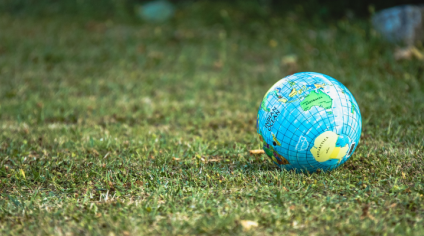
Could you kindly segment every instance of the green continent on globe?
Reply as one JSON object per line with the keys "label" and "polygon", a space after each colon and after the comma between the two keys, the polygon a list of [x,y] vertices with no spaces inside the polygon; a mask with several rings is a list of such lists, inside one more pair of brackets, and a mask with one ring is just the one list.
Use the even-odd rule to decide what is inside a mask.
{"label": "green continent on globe", "polygon": [[352,105],[351,112],[352,113],[354,113],[355,107],[354,103],[352,101],[351,103],[351,107]]}
{"label": "green continent on globe", "polygon": [[337,141],[339,137],[340,136],[331,131],[326,131],[317,137],[314,142],[314,146],[310,150],[316,161],[320,162],[324,162],[329,160],[332,159],[336,159],[340,161],[347,153],[347,152],[349,148],[347,143],[344,147],[340,147],[336,146]]}
{"label": "green continent on globe", "polygon": [[265,97],[261,104],[261,109],[262,109],[267,112],[271,111],[270,110],[270,109],[266,107],[266,100]]}
{"label": "green continent on globe", "polygon": [[319,106],[325,109],[330,109],[332,106],[332,101],[331,97],[320,90],[317,91],[319,92],[313,91],[308,94],[300,104],[300,105],[304,111],[308,111],[309,110],[314,106]]}
{"label": "green continent on globe", "polygon": [[274,162],[279,164],[281,165],[285,165],[290,164],[288,160],[286,159],[281,155],[276,152],[272,146],[272,145],[267,144],[263,138],[261,133],[259,133],[260,140],[263,142],[263,148],[265,152]]}
{"label": "green continent on globe", "polygon": [[271,88],[269,91],[268,89],[268,91],[264,97],[262,102],[261,105],[261,109],[262,109],[267,112],[270,112],[270,108],[267,108],[266,104],[268,100],[268,97],[272,95],[276,95],[276,91]]}
{"label": "green continent on globe", "polygon": [[276,163],[280,164],[281,165],[285,165],[290,164],[288,160],[286,159],[281,155],[276,152],[271,145],[270,145],[265,142],[264,143],[264,150],[267,155]]}

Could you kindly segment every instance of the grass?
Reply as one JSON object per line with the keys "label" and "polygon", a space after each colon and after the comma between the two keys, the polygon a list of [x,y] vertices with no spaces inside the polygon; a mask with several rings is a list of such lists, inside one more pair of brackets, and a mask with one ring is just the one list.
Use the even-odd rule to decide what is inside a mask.
{"label": "grass", "polygon": [[[424,230],[424,162],[424,78],[422,61],[397,61],[393,59],[393,47],[383,42],[363,20],[340,20],[324,25],[313,25],[304,18],[289,14],[262,20],[248,17],[242,12],[230,7],[223,9],[200,2],[181,9],[172,23],[160,25],[118,20],[90,21],[68,16],[36,17],[17,17],[5,13],[0,16],[0,205],[0,235],[163,235],[176,234],[319,235],[422,235]],[[248,154],[248,150],[261,148],[255,132],[255,120],[258,107],[265,92],[280,78],[297,71],[315,71],[330,75],[346,85],[358,101],[363,116],[363,131],[360,144],[355,153],[345,165],[329,173],[307,174],[280,171],[264,156],[255,157]],[[246,220],[257,222],[257,227],[243,227]]]}

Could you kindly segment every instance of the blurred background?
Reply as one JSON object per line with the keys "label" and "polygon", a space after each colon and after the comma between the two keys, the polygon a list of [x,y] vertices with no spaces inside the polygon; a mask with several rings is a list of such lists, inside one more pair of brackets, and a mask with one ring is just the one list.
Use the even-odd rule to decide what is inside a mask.
{"label": "blurred background", "polygon": [[[350,17],[354,16],[365,17],[370,17],[370,9],[375,10],[380,10],[391,7],[406,4],[419,4],[423,1],[415,0],[377,0],[369,1],[365,0],[351,1],[309,0],[296,1],[272,0],[236,0],[232,1],[220,0],[169,0],[167,1],[179,7],[186,8],[194,4],[205,4],[222,6],[225,5],[231,6],[250,15],[248,16],[265,17],[273,14],[278,15],[290,12],[295,12],[313,18],[315,17],[327,19],[339,19],[346,16]],[[115,18],[136,18],[134,9],[137,5],[155,1],[137,0],[92,0],[88,1],[70,0],[3,0],[0,4],[0,8],[1,12],[15,15],[50,16],[55,14],[66,15],[78,15],[96,19]],[[204,15],[209,20],[218,20],[213,18],[213,9],[209,9],[211,15]]]}
{"label": "blurred background", "polygon": [[[420,41],[415,39],[412,46],[402,39],[394,42],[384,35],[384,30],[395,35],[414,34],[410,37],[419,39],[422,26],[418,8],[402,8],[388,13],[373,25],[373,17],[384,9],[419,2],[398,0],[352,1],[309,0],[301,1],[254,0],[233,1],[181,0],[157,1],[119,0],[2,0],[0,4],[0,92],[1,104],[0,117],[6,127],[40,125],[40,129],[73,125],[107,128],[108,132],[114,129],[121,135],[122,125],[139,128],[136,134],[156,127],[180,132],[185,135],[201,135],[211,130],[218,143],[232,143],[236,140],[250,143],[253,139],[255,114],[262,97],[271,85],[289,74],[302,71],[315,71],[330,75],[345,84],[357,99],[367,125],[387,126],[393,113],[403,112],[420,113],[419,96],[422,91],[423,67]],[[406,117],[398,122],[413,123],[414,119]],[[399,101],[400,97],[412,100],[406,104]],[[407,28],[408,32],[400,31]]]}

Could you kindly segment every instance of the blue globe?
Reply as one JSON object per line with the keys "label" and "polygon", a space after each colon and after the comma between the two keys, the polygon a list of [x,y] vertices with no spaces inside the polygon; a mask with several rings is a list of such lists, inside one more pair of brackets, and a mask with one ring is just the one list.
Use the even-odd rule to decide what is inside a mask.
{"label": "blue globe", "polygon": [[350,91],[342,84],[334,78],[323,74],[311,72],[302,72],[285,77],[272,86],[266,94],[259,108],[257,119],[257,131],[263,144],[263,149],[273,162],[283,169],[290,170],[294,169],[299,172],[314,172],[318,170],[327,171],[334,169],[341,165],[351,157],[359,142],[361,133],[362,124],[360,111],[357,103]]}

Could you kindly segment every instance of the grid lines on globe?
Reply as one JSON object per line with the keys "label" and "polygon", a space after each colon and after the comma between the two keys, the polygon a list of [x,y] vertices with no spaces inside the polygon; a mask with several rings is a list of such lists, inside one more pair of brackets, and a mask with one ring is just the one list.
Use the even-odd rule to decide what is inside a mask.
{"label": "grid lines on globe", "polygon": [[[334,86],[339,86],[343,92],[337,89],[336,90],[337,96],[335,96],[339,101],[341,107],[338,109],[342,109],[342,131],[337,134],[342,134],[348,136],[350,140],[350,144],[356,143],[358,138],[358,131],[360,135],[361,125],[360,114],[357,110],[354,114],[351,114],[353,103],[357,105],[356,101],[350,92],[345,86],[338,81],[334,80]],[[334,168],[344,163],[348,159],[344,159],[340,162],[334,166]],[[348,148],[351,149],[351,147],[349,144]],[[351,153],[352,150],[347,150]],[[349,108],[348,104],[351,106]]]}
{"label": "grid lines on globe", "polygon": [[[318,123],[323,122],[323,118],[321,115],[321,111],[315,108],[312,108],[311,110],[305,114],[305,112],[301,112],[299,113],[302,117],[303,115],[304,120],[308,120],[317,116],[317,114],[319,115],[321,119],[317,120],[318,119],[311,119],[316,121],[311,125],[311,127],[309,130],[302,122],[300,126],[305,128],[305,130],[311,131],[319,133],[317,128],[319,127],[314,126]],[[310,144],[307,149],[308,150],[306,153],[306,158],[302,158],[299,162],[300,165],[308,165],[313,168],[316,168],[318,163],[316,162],[312,163],[308,160],[310,156],[308,156],[310,147]],[[299,150],[297,150],[295,146],[291,144],[289,148],[293,149],[298,160],[301,155],[299,155]],[[313,80],[308,81],[304,79],[304,76],[298,78],[299,82],[309,83]],[[296,143],[296,140],[292,139],[295,137],[291,136],[289,140],[291,140],[291,143]],[[311,113],[311,111],[316,109],[318,111],[314,113]],[[298,116],[296,119],[299,120]],[[315,80],[312,81],[316,82]],[[300,128],[299,126],[298,129]],[[308,139],[311,140],[313,139]]]}
{"label": "grid lines on globe", "polygon": [[[326,167],[317,162],[311,162],[307,160],[309,159],[313,160],[313,156],[309,153],[310,145],[307,148],[306,157],[305,159],[305,155],[299,155],[299,150],[296,149],[296,143],[300,136],[295,134],[299,131],[304,130],[308,130],[308,136],[309,140],[313,140],[319,133],[324,131],[328,129],[334,129],[332,122],[328,116],[322,116],[322,109],[315,108],[308,112],[303,111],[298,105],[291,108],[294,110],[287,117],[291,117],[293,112],[297,110],[297,115],[291,123],[291,127],[288,128],[289,132],[288,131],[287,139],[284,137],[285,140],[289,140],[290,141],[287,152],[290,158],[295,157],[298,165],[303,166],[308,166],[315,169],[320,167],[325,169]],[[316,80],[311,80],[311,76],[307,75],[297,77],[295,81],[298,84],[302,83],[304,85],[310,83],[320,83]],[[309,129],[304,124],[305,121],[309,122],[311,120],[315,121]],[[321,119],[310,119],[319,116]],[[302,86],[298,86],[297,89],[300,90]],[[315,110],[317,111],[314,113],[310,113]],[[308,77],[308,80],[305,80],[305,77]],[[317,128],[316,124],[320,124]]]}
{"label": "grid lines on globe", "polygon": [[[331,121],[329,115],[328,117],[328,113],[319,108],[315,108],[310,111],[317,110],[313,113],[307,113],[309,114],[308,118],[314,118],[315,122],[313,123],[308,131],[316,131],[316,134],[312,136],[312,135],[308,133],[309,140],[314,140],[319,134],[324,132],[329,129],[334,130],[333,122]],[[308,148],[308,153],[307,151],[305,160],[309,166],[310,166],[315,170],[318,168],[324,169],[328,169],[330,167],[322,165],[318,162],[314,161],[312,163],[308,160],[314,160],[314,158],[310,152],[309,152],[311,144]],[[295,149],[296,151],[296,156],[299,156],[299,151]],[[317,117],[318,115],[321,119],[316,119],[313,117]],[[301,78],[305,83],[310,82],[305,80]],[[326,113],[323,117],[322,113],[324,112]],[[314,82],[318,82],[317,80],[313,80]],[[294,142],[295,140],[291,141]],[[304,115],[304,113],[301,114]]]}
{"label": "grid lines on globe", "polygon": [[[344,124],[344,128],[350,128],[349,132],[345,131],[344,133],[345,133],[351,138],[352,142],[351,144],[356,143],[355,146],[353,146],[349,147],[349,156],[351,155],[353,150],[352,149],[357,145],[361,131],[362,124],[361,117],[359,109],[353,109],[351,106],[350,109],[347,105],[342,107],[346,108],[348,122],[343,122]],[[343,95],[347,101],[350,101],[350,103],[346,103],[352,106],[354,102],[356,107],[358,107],[357,103],[352,94],[348,91],[344,85],[337,81],[336,81],[338,85],[342,88],[344,88],[345,93],[340,95],[340,91],[337,91],[339,96],[338,95],[339,98]],[[345,114],[345,110],[344,109],[343,114]],[[352,116],[352,110],[354,114]]]}
{"label": "grid lines on globe", "polygon": [[[358,134],[358,125],[361,126],[361,120],[357,118],[359,118],[360,114],[358,114],[358,111],[355,111],[354,115],[351,115],[351,110],[352,108],[347,107],[349,106],[342,105],[343,107],[343,114],[344,114],[348,115],[346,116],[348,120],[347,121],[343,121],[344,127],[343,133],[347,135],[353,139],[356,139]],[[351,94],[345,87],[344,85],[338,82],[337,83],[341,88],[345,88],[345,93],[343,94],[339,94],[342,92],[338,91],[337,91],[339,100],[343,95],[343,98],[344,96],[346,101],[350,101],[351,103],[355,102],[356,106],[357,106],[356,102],[354,98]],[[348,103],[344,103],[340,100],[341,104],[350,104]],[[355,127],[351,126],[356,123]],[[347,129],[350,128],[349,132]],[[354,120],[349,120],[352,119]]]}
{"label": "grid lines on globe", "polygon": [[[286,156],[291,164],[298,164],[296,165],[302,164],[298,157],[298,155],[291,155],[290,144],[288,141],[292,139],[299,127],[298,127],[294,130],[291,129],[293,123],[291,122],[296,122],[297,119],[293,121],[287,120],[286,117],[292,117],[292,113],[296,112],[297,109],[298,111],[298,106],[294,106],[291,102],[290,105],[285,104],[284,108],[287,109],[287,108],[291,108],[291,110],[287,116],[282,117],[281,121],[284,123],[282,125],[279,121],[278,124],[277,132],[282,131],[282,138],[280,138],[287,148],[282,147],[283,150],[286,154]],[[288,94],[292,88],[286,83],[282,90],[283,90],[283,93]],[[302,126],[306,128],[303,124],[304,123],[300,123],[300,126]],[[297,87],[298,91],[301,88]]]}
{"label": "grid lines on globe", "polygon": [[[305,167],[309,170],[324,169],[332,169],[341,164],[340,161],[336,163],[332,162],[324,164],[320,162],[316,161],[310,150],[314,145],[314,141],[318,136],[326,131],[331,131],[341,135],[345,135],[349,137],[351,143],[355,140],[360,132],[361,123],[359,109],[353,114],[347,112],[353,111],[357,105],[353,97],[347,89],[338,81],[326,76],[316,76],[316,73],[303,73],[299,75],[294,75],[286,77],[284,81],[274,88],[273,94],[267,98],[267,107],[271,109],[275,108],[279,110],[279,117],[273,121],[273,126],[264,137],[267,144],[273,146],[274,150],[288,160],[290,164],[283,167],[290,169],[293,167]],[[312,106],[305,110],[299,103],[313,91],[320,94],[320,91],[330,98],[332,103],[330,107],[321,104]],[[263,111],[260,118],[262,125],[268,111]],[[301,142],[302,137],[307,143]],[[277,138],[277,142],[273,141]],[[301,143],[300,148],[297,147]]]}

